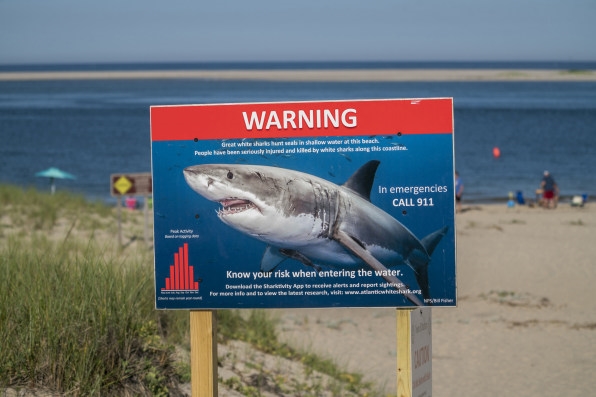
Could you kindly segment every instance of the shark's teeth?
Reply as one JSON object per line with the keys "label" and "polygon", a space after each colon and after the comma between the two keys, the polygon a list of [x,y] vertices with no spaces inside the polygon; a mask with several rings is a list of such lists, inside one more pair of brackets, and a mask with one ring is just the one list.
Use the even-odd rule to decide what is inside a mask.
{"label": "shark's teeth", "polygon": [[248,200],[239,199],[233,198],[235,199],[226,199],[219,202],[224,207],[216,212],[220,216],[230,215],[240,213],[252,209],[257,209],[256,205]]}

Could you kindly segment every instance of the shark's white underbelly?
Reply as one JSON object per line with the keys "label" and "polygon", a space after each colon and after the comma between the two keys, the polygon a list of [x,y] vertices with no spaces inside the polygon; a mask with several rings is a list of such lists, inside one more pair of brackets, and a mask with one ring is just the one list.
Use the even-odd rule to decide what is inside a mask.
{"label": "shark's white underbelly", "polygon": [[[270,239],[263,236],[257,237],[262,241],[277,248],[290,249],[297,251],[307,257],[316,264],[325,265],[333,267],[361,267],[365,264],[361,260],[350,253],[343,245],[332,239],[310,234],[308,235],[303,235],[302,238],[285,239],[280,239],[278,234],[275,238]],[[399,253],[389,249],[374,245],[367,245],[365,248],[376,258],[388,267],[402,263],[403,259]]]}
{"label": "shark's white underbelly", "polygon": [[[353,255],[342,245],[333,239],[330,229],[330,219],[322,211],[315,216],[306,213],[297,216],[277,218],[277,222],[269,222],[270,234],[251,234],[256,238],[272,246],[283,249],[291,249],[301,253],[316,264],[341,267],[359,267],[364,266],[362,260]],[[403,256],[394,249],[383,247],[379,245],[363,243],[365,247],[375,258],[388,267],[403,263]]]}

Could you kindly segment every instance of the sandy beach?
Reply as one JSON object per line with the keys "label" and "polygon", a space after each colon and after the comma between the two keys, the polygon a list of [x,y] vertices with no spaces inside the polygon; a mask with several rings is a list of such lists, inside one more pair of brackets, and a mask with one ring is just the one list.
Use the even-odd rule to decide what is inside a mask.
{"label": "sandy beach", "polygon": [[[432,358],[433,396],[532,396],[555,395],[578,396],[591,395],[596,387],[593,371],[596,366],[596,313],[594,281],[596,277],[594,262],[596,255],[596,207],[594,203],[581,207],[573,207],[562,202],[556,210],[519,206],[510,209],[505,205],[464,205],[464,211],[457,215],[457,272],[459,304],[457,308],[434,308],[432,312]],[[329,357],[385,387],[388,394],[396,394],[396,309],[302,309],[298,310],[278,310],[281,337],[292,345],[307,348]]]}
{"label": "sandy beach", "polygon": [[133,79],[199,79],[232,80],[289,81],[334,82],[359,81],[363,82],[432,81],[596,81],[596,70],[552,70],[530,69],[375,69],[307,70],[158,70],[136,71],[50,71],[28,72],[0,72],[0,81],[55,80]]}

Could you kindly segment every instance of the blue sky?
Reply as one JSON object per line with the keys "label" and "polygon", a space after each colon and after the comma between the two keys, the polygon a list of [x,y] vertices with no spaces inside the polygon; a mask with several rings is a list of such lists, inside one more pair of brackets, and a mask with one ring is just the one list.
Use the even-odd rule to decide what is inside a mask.
{"label": "blue sky", "polygon": [[596,0],[375,0],[371,1],[341,0],[231,0],[227,1],[177,0],[168,1],[146,0],[0,0],[0,64],[39,63],[64,63],[214,61],[283,61],[376,60],[397,61],[470,60],[529,60],[596,61]]}

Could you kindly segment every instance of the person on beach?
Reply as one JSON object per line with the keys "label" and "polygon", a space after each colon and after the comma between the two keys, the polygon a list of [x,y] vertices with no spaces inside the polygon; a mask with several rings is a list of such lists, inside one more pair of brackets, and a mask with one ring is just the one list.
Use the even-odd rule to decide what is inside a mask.
{"label": "person on beach", "polygon": [[463,193],[464,187],[463,182],[458,172],[456,170],[455,175],[455,188],[456,208],[456,212],[461,212],[461,201]]}
{"label": "person on beach", "polygon": [[544,171],[543,177],[541,183],[541,188],[543,192],[543,204],[545,208],[556,208],[558,197],[559,192],[558,187],[553,177],[549,171]]}

